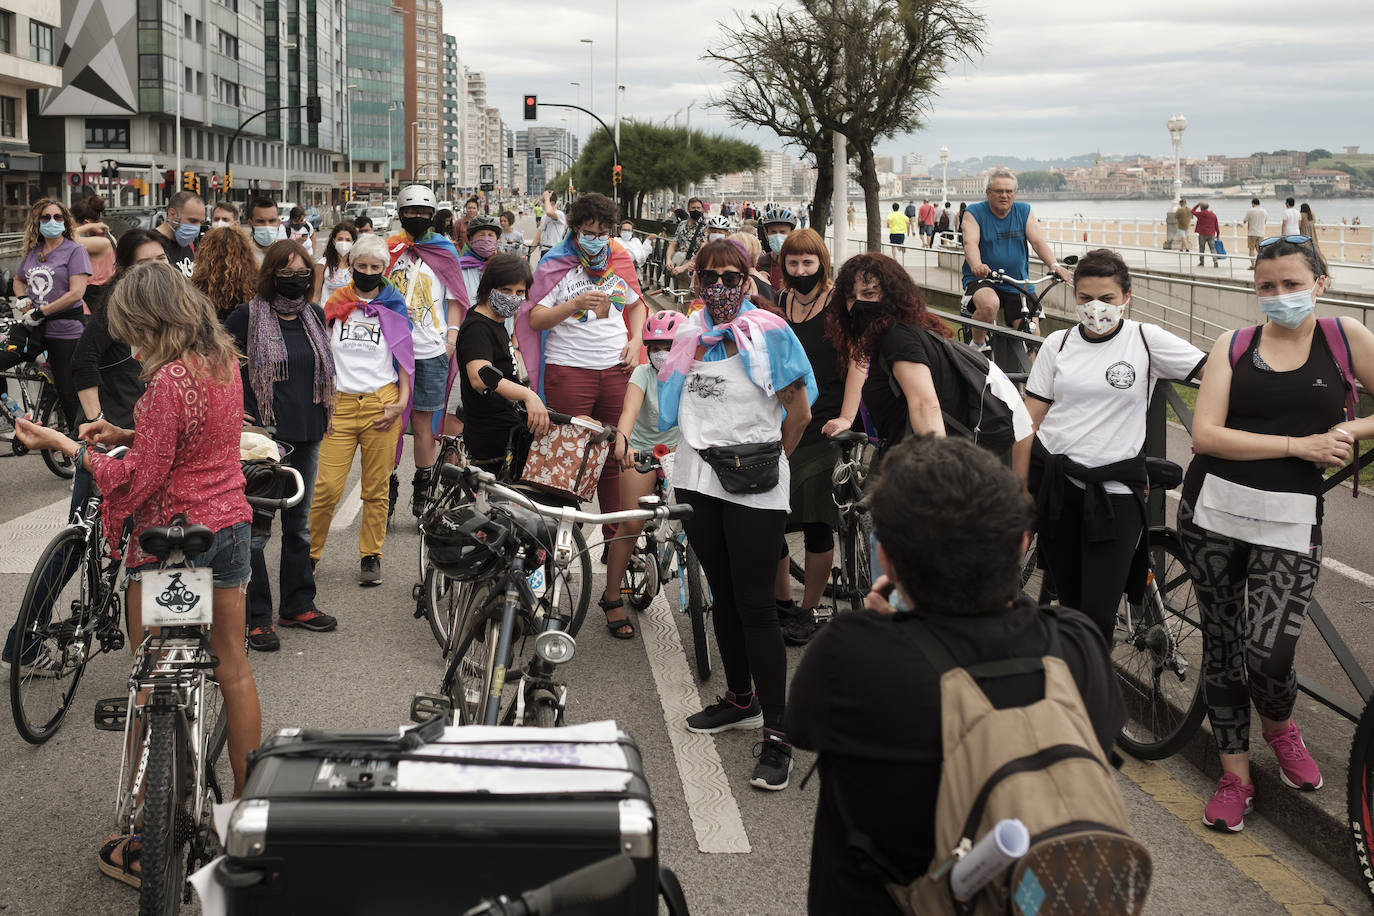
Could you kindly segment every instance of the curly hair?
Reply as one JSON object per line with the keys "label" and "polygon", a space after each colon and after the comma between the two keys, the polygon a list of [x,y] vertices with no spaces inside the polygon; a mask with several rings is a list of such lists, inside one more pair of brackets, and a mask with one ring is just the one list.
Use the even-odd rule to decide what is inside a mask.
{"label": "curly hair", "polygon": [[64,228],[62,237],[68,240],[74,240],[73,231],[73,215],[60,200],[43,198],[33,204],[29,210],[24,231],[23,252],[24,256],[44,244],[45,239],[41,234],[39,229],[40,217],[45,209],[51,206],[56,206],[61,210],[64,220]]}
{"label": "curly hair", "polygon": [[611,198],[595,192],[580,195],[569,208],[567,215],[568,226],[575,232],[587,223],[605,224],[612,227],[617,225],[618,208]]}
{"label": "curly hair", "polygon": [[[835,280],[835,291],[827,321],[827,335],[839,353],[859,363],[867,363],[876,349],[877,343],[896,323],[903,322],[925,328],[944,337],[952,337],[952,332],[946,324],[928,311],[919,289],[903,266],[890,257],[875,253],[864,253],[849,259],[841,268]],[[848,301],[860,279],[872,280],[878,284],[882,292],[882,305],[878,315],[873,318],[861,335],[849,314]]]}
{"label": "curly hair", "polygon": [[250,243],[244,233],[232,227],[224,227],[207,231],[196,248],[191,284],[210,299],[219,315],[224,317],[239,305],[253,298],[258,278],[258,266]]}

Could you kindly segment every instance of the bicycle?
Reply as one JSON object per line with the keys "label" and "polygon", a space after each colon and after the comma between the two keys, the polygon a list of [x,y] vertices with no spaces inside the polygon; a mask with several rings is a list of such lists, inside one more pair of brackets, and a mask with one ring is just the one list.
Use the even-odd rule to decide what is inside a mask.
{"label": "bicycle", "polygon": [[[1066,281],[1057,274],[1051,273],[1034,280],[1022,279],[1010,276],[1003,270],[994,270],[984,279],[977,281],[972,292],[961,297],[960,314],[964,319],[972,319],[974,314],[973,294],[982,288],[997,289],[999,285],[1010,285],[1020,288],[1020,328],[1012,328],[1033,337],[1039,337],[1039,321],[1044,315],[1043,301],[1050,291]],[[989,328],[991,349],[990,360],[1008,371],[1027,372],[1039,344],[1032,344],[1021,338],[996,331],[1005,329]],[[963,323],[958,330],[958,339],[963,343],[973,345],[973,332],[975,324]],[[1061,264],[1070,268],[1078,262],[1078,256],[1070,255],[1061,259]],[[1041,283],[1047,283],[1043,290],[1036,292]],[[988,327],[980,323],[976,323],[977,327]]]}
{"label": "bicycle", "polygon": [[[99,494],[94,492],[75,521],[60,530],[44,549],[26,587],[18,615],[8,681],[13,720],[20,737],[32,744],[42,744],[54,735],[64,721],[96,644],[96,655],[120,650],[125,646],[118,582],[120,565],[102,531]],[[122,538],[118,546],[121,555],[127,543]],[[116,456],[126,450],[120,447],[109,453]],[[55,662],[55,667],[43,665],[44,659]]]}
{"label": "bicycle", "polygon": [[[135,652],[123,708],[116,699],[100,702],[96,714],[99,729],[125,731],[116,804],[116,833],[141,838],[140,916],[177,913],[192,894],[186,877],[215,858],[218,844],[212,824],[213,804],[224,800],[214,768],[227,740],[227,722],[218,683],[211,672],[219,663],[210,646],[214,588],[210,569],[192,567],[190,560],[212,546],[214,533],[177,515],[164,527],[151,527],[140,533],[138,542],[145,553],[161,561],[157,569],[144,572],[142,618],[146,633]],[[298,504],[305,494],[305,484],[294,467],[276,467],[294,479],[296,492],[286,499],[249,498],[255,509],[286,509]]]}
{"label": "bicycle", "polygon": [[[695,668],[699,681],[710,679],[712,668],[708,637],[712,599],[697,557],[680,524],[659,526],[655,533],[637,539],[622,581],[622,592],[635,610],[644,611],[662,588],[673,578],[678,579],[679,611],[690,615],[694,649]],[[633,457],[636,470],[642,474],[656,473],[653,497],[666,503],[668,496],[667,474],[662,462],[669,454],[668,446],[658,445],[650,453],[636,452]]]}
{"label": "bicycle", "polygon": [[[870,554],[871,519],[862,501],[864,484],[873,456],[872,445],[866,434],[845,430],[830,438],[839,447],[832,473],[832,495],[838,510],[837,536],[839,556],[823,592],[837,603],[847,600],[853,610],[861,609],[872,582],[872,564]],[[804,582],[804,543],[800,532],[791,532],[786,535],[789,553],[789,571],[795,581]],[[822,623],[831,616],[831,609],[816,610],[816,623]]]}
{"label": "bicycle", "polygon": [[[442,434],[437,437],[438,448],[435,467],[447,464],[466,466],[469,462],[469,458],[462,435],[452,435]],[[421,519],[427,516],[438,507],[448,489],[444,484],[439,474],[431,473]],[[418,552],[419,572],[419,581],[423,584],[428,567],[428,553],[422,537]],[[417,595],[417,602],[421,598]]]}
{"label": "bicycle", "polygon": [[[45,361],[26,361],[9,370],[0,373],[0,379],[15,381],[19,397],[16,403],[6,391],[0,391],[0,399],[5,405],[0,412],[13,431],[15,415],[20,415],[35,419],[40,425],[66,429],[74,427],[61,404],[50,364]],[[45,464],[58,478],[69,479],[75,477],[75,467],[72,459],[60,451],[45,449],[40,452]],[[9,332],[18,322],[14,317],[0,317],[0,342],[8,338]],[[15,435],[11,440],[11,452],[20,457],[28,454],[29,450]]]}
{"label": "bicycle", "polygon": [[[540,505],[523,492],[500,484],[494,474],[475,467],[442,466],[439,471],[467,495],[472,514],[463,522],[460,554],[474,571],[474,585],[465,591],[465,602],[451,632],[462,634],[448,653],[450,660],[438,695],[417,694],[411,705],[411,719],[419,723],[436,716],[447,716],[456,724],[518,724],[548,727],[562,723],[568,690],[553,679],[555,670],[572,659],[577,644],[570,628],[571,614],[560,600],[566,570],[574,558],[573,532],[582,524],[607,525],[643,520],[651,533],[663,521],[690,517],[690,506],[663,506],[651,496],[640,502],[647,508],[604,514],[585,513],[571,508]],[[536,597],[528,579],[527,568],[542,565],[550,552],[553,571],[544,594]],[[517,640],[521,641],[534,634],[533,652],[522,668],[512,668]],[[556,522],[556,531],[549,531],[548,522]]]}

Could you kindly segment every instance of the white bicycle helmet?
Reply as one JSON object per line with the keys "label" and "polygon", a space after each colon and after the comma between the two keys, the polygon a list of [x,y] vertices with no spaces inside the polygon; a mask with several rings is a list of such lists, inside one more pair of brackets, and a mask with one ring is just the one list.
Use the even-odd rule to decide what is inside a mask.
{"label": "white bicycle helmet", "polygon": [[437,211],[437,204],[435,196],[431,189],[423,185],[411,185],[401,189],[397,202],[397,212],[408,207],[428,208],[432,214]]}
{"label": "white bicycle helmet", "polygon": [[721,215],[714,215],[707,220],[707,229],[723,230],[727,231],[731,229],[729,219]]}

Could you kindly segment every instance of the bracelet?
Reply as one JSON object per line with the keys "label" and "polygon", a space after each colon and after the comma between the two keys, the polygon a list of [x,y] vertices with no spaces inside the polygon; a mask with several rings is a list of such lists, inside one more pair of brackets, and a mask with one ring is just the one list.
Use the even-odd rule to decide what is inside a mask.
{"label": "bracelet", "polygon": [[87,420],[89,422],[96,422],[104,419],[103,409],[93,417],[88,417]]}
{"label": "bracelet", "polygon": [[79,470],[84,468],[85,457],[89,446],[83,442],[78,448],[74,457],[74,466]]}

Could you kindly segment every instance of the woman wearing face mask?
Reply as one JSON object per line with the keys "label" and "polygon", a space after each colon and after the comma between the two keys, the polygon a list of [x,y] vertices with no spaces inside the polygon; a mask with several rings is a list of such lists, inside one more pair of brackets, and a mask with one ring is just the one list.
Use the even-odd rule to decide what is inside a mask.
{"label": "woman wearing face mask", "polygon": [[348,266],[347,257],[352,246],[358,240],[358,233],[355,225],[351,221],[343,220],[335,225],[331,231],[323,254],[316,262],[312,302],[325,302],[337,290],[351,283],[351,273]]}
{"label": "woman wearing face mask", "polygon": [[239,307],[254,297],[259,285],[260,266],[253,251],[252,244],[242,232],[232,228],[210,229],[197,245],[191,283],[215,305],[218,318],[223,322]]}
{"label": "woman wearing face mask", "polygon": [[477,215],[470,220],[467,227],[468,242],[460,254],[459,263],[469,301],[475,301],[476,294],[482,274],[489,260],[497,253],[500,242],[501,226],[499,222],[489,216]]}
{"label": "woman wearing face mask", "polygon": [[[820,600],[833,563],[833,529],[838,520],[831,479],[836,454],[822,433],[824,426],[842,415],[850,418],[843,428],[852,426],[866,372],[864,365],[841,360],[826,333],[826,316],[832,297],[829,254],[821,236],[812,229],[801,229],[788,234],[780,250],[784,288],[778,299],[778,308],[802,345],[814,373],[819,395],[811,406],[811,418],[789,462],[791,475],[789,528],[803,531],[806,556],[803,599],[800,607],[793,601],[787,544],[782,542],[775,589],[784,636],[789,644],[804,645],[814,632],[814,611]],[[849,403],[845,403],[846,379],[854,374]]]}
{"label": "woman wearing face mask", "polygon": [[501,213],[500,218],[501,233],[498,245],[499,253],[512,253],[527,256],[529,247],[525,240],[522,232],[514,228],[516,217],[514,212],[508,210]]}
{"label": "woman wearing face mask", "polygon": [[1236,833],[1255,795],[1249,772],[1250,707],[1253,702],[1265,741],[1276,753],[1285,785],[1300,789],[1320,789],[1323,780],[1291,717],[1296,696],[1295,645],[1321,569],[1322,471],[1345,464],[1354,442],[1374,436],[1374,418],[1347,419],[1343,364],[1348,359],[1355,378],[1368,389],[1374,382],[1374,335],[1355,319],[1316,319],[1313,301],[1327,289],[1326,263],[1306,236],[1263,239],[1257,250],[1254,283],[1266,324],[1223,334],[1215,342],[1197,401],[1193,430],[1194,458],[1186,476],[1178,512],[1179,528],[1202,612],[1206,701],[1223,773],[1203,816],[1204,824]]}
{"label": "woman wearing face mask", "polygon": [[796,228],[797,222],[791,210],[785,208],[780,210],[769,209],[761,221],[760,236],[763,244],[767,249],[758,260],[756,266],[767,274],[770,283],[776,290],[782,286],[782,259],[780,254],[782,246],[787,236]]}
{"label": "woman wearing face mask", "polygon": [[[255,295],[225,320],[225,326],[248,359],[242,367],[243,412],[246,423],[276,428],[278,440],[289,444],[291,452],[282,462],[295,468],[308,483],[315,477],[322,440],[335,402],[335,366],[321,308],[307,299],[312,282],[308,256],[298,243],[282,240],[266,251]],[[335,629],[336,619],[316,609],[316,586],[310,559],[309,517],[311,512],[310,492],[299,505],[282,513],[278,595],[279,625],[321,632]],[[253,534],[251,545],[252,576],[247,595],[249,625],[248,646],[259,651],[276,651],[281,643],[274,626],[271,581],[264,554],[269,534]],[[210,232],[239,234],[234,230],[219,229]]]}
{"label": "woman wearing face mask", "polygon": [[[515,445],[514,467],[518,477],[528,442],[519,436],[513,444],[510,433],[519,424],[519,415],[511,401],[522,402],[526,409],[529,433],[543,435],[549,427],[548,412],[543,402],[533,390],[519,383],[507,323],[525,301],[531,278],[529,267],[523,256],[515,254],[498,254],[489,261],[474,292],[475,305],[465,317],[458,335],[459,382],[465,419],[464,441],[473,462],[494,470],[500,467],[510,445]],[[495,367],[504,378],[493,394],[480,377],[479,370],[488,365]]]}
{"label": "woman wearing face mask", "polygon": [[1124,318],[1130,303],[1131,279],[1125,261],[1108,249],[1085,253],[1075,268],[1074,285],[1079,325],[1048,335],[1027,381],[1025,403],[1038,435],[1016,451],[1016,471],[1025,479],[1030,464],[1030,492],[1036,497],[1039,544],[1063,605],[1083,611],[1097,623],[1109,645],[1112,641],[1117,611],[1133,562],[1145,547],[1145,458],[1146,414],[1155,383],[1162,379],[1184,380],[1198,376],[1206,356],[1194,346],[1163,329]]}
{"label": "woman wearing face mask", "polygon": [[[767,791],[787,788],[792,749],[781,728],[785,709],[786,655],[770,577],[760,572],[775,569],[789,506],[788,459],[809,422],[816,389],[810,364],[795,334],[780,317],[745,301],[749,264],[741,249],[728,241],[705,244],[698,256],[697,287],[706,308],[679,333],[659,376],[659,430],[679,425],[681,442],[674,468],[676,498],[693,506],[694,516],[684,523],[714,596],[713,623],[729,690],[716,703],[687,718],[688,728],[699,733],[765,727],[751,784]],[[731,468],[748,467],[741,475]]]}
{"label": "woman wearing face mask", "polygon": [[[763,251],[756,234],[742,230],[727,237],[728,240],[735,243],[743,248],[751,264],[750,279],[751,283],[748,293],[764,300],[771,306],[776,303],[778,293],[772,285],[766,271],[762,271],[756,266]],[[693,309],[700,308],[700,300],[693,302]]]}

